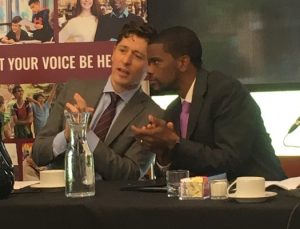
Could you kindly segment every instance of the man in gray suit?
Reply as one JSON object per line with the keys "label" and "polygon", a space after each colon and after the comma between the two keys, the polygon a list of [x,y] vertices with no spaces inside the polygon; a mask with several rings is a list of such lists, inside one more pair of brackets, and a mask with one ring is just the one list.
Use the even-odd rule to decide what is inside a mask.
{"label": "man in gray suit", "polygon": [[[66,108],[74,112],[83,111],[94,111],[94,112],[87,135],[88,144],[94,155],[96,173],[100,175],[104,180],[133,179],[137,179],[143,176],[149,168],[154,156],[151,152],[147,152],[135,138],[130,129],[130,125],[145,125],[147,122],[147,113],[154,113],[160,117],[163,111],[141,89],[140,83],[146,75],[147,69],[147,46],[150,38],[155,32],[153,28],[146,24],[139,25],[132,23],[124,26],[120,34],[112,55],[112,71],[108,81],[98,80],[72,81],[66,84],[63,90],[59,95],[46,124],[37,137],[33,145],[33,160],[40,166],[51,164],[52,167],[56,167],[59,163],[63,164],[63,156],[66,149],[69,138],[69,128],[65,128],[64,113],[64,109]],[[113,92],[118,95],[120,99],[117,104],[116,113],[109,130],[104,142],[95,134],[94,130],[103,112],[109,105],[111,101],[110,93]]]}
{"label": "man in gray suit", "polygon": [[172,27],[161,32],[148,46],[149,78],[151,85],[158,90],[173,90],[180,96],[171,103],[166,111],[165,121],[149,115],[149,124],[141,128],[134,126],[132,128],[136,135],[146,147],[156,151],[158,166],[161,170],[172,169],[188,169],[192,175],[210,176],[220,173],[227,173],[228,179],[233,179],[239,176],[262,176],[269,180],[280,180],[286,178],[271,144],[271,140],[265,129],[258,106],[244,86],[236,79],[228,77],[217,71],[209,72],[202,67],[202,47],[197,35],[186,27]]}

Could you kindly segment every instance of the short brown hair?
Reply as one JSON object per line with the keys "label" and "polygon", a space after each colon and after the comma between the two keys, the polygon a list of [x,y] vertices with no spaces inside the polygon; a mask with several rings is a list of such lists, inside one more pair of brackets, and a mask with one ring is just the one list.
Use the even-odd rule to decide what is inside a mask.
{"label": "short brown hair", "polygon": [[157,33],[155,29],[149,24],[144,22],[142,23],[132,21],[124,25],[119,35],[118,36],[116,44],[118,44],[123,38],[127,38],[131,35],[137,35],[135,36],[145,39],[149,44],[149,42]]}
{"label": "short brown hair", "polygon": [[22,19],[22,17],[18,16],[16,16],[12,18],[12,23],[16,24],[20,22]]}
{"label": "short brown hair", "polygon": [[29,6],[34,3],[39,3],[41,1],[39,0],[29,0],[28,4]]}

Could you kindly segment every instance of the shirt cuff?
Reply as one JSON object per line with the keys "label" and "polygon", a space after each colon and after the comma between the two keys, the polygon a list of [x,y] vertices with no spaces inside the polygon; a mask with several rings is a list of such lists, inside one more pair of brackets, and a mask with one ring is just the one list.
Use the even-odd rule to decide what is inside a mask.
{"label": "shirt cuff", "polygon": [[[53,147],[54,157],[56,157],[61,154],[65,152],[67,148],[67,142],[65,138],[64,131],[62,131],[56,135],[53,141]],[[87,133],[87,139],[88,145],[92,153],[95,149],[99,141],[99,139],[97,136],[93,131],[89,130]]]}
{"label": "shirt cuff", "polygon": [[65,152],[67,148],[67,143],[64,133],[64,131],[62,131],[56,135],[53,141],[53,151],[54,157],[56,157],[61,154]]}
{"label": "shirt cuff", "polygon": [[164,166],[162,165],[157,161],[156,160],[156,164],[160,171],[164,173],[168,170],[169,170],[170,166],[171,166],[172,162],[171,162],[168,164]]}
{"label": "shirt cuff", "polygon": [[87,141],[89,148],[91,152],[94,152],[95,149],[98,144],[100,139],[98,137],[92,130],[88,130],[87,133]]}

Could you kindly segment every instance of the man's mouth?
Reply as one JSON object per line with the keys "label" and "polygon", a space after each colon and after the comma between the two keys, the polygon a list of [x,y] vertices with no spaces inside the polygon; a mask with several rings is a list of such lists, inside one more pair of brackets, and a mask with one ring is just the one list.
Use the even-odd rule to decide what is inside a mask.
{"label": "man's mouth", "polygon": [[151,86],[152,85],[157,85],[158,83],[158,81],[154,79],[148,79]]}
{"label": "man's mouth", "polygon": [[131,73],[127,70],[122,68],[117,68],[118,72],[122,74],[123,75],[128,75]]}

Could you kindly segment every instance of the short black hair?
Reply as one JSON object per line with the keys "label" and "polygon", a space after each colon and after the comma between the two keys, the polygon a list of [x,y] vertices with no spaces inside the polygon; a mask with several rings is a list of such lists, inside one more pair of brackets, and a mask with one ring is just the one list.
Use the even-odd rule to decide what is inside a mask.
{"label": "short black hair", "polygon": [[43,97],[45,96],[41,93],[37,93],[33,95],[33,99],[36,100],[37,100],[41,97]]}
{"label": "short black hair", "polygon": [[39,0],[29,0],[28,4],[29,6],[34,3],[39,3],[41,1]]}
{"label": "short black hair", "polygon": [[16,93],[18,89],[22,89],[23,88],[19,85],[15,85],[12,90],[12,93],[15,94]]}
{"label": "short black hair", "polygon": [[193,65],[199,70],[202,65],[202,48],[201,43],[195,32],[188,28],[181,26],[175,26],[163,30],[156,36],[151,39],[150,44],[154,44],[159,43],[163,44],[164,50],[169,53],[175,58],[185,55],[189,56]]}
{"label": "short black hair", "polygon": [[142,23],[132,21],[124,25],[119,35],[118,36],[116,44],[118,44],[123,38],[127,38],[131,35],[137,35],[135,36],[145,39],[149,44],[149,42],[157,33],[155,29],[149,24],[144,22]]}
{"label": "short black hair", "polygon": [[12,23],[16,24],[20,22],[22,19],[22,17],[18,16],[16,16],[12,18]]}

